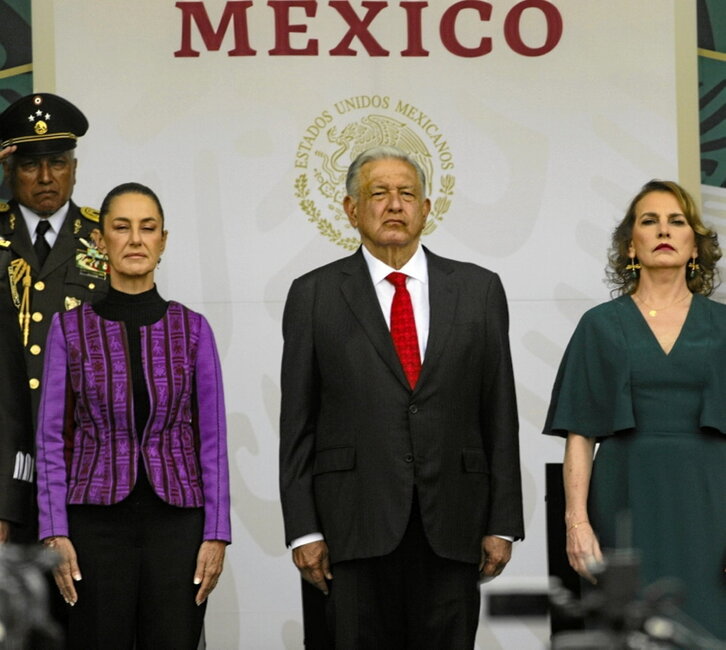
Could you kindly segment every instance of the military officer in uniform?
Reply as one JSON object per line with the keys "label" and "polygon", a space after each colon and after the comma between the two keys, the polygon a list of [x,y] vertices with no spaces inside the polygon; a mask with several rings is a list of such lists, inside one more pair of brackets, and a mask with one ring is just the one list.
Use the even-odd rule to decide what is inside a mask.
{"label": "military officer in uniform", "polygon": [[[77,139],[86,133],[89,124],[82,112],[70,102],[54,94],[38,93],[18,99],[0,115],[0,153],[6,182],[12,194],[10,202],[0,202],[0,302],[3,310],[12,310],[14,326],[18,327],[27,373],[25,390],[30,390],[31,418],[34,423],[41,389],[45,340],[53,313],[72,308],[86,301],[95,302],[106,294],[107,286],[105,260],[95,247],[92,234],[98,223],[98,211],[76,206],[71,199],[76,177],[75,151]],[[0,459],[15,458],[16,450],[4,449],[14,437],[0,434]],[[34,473],[31,466],[15,480],[31,481]],[[8,383],[13,381],[4,365],[0,381]],[[33,427],[26,433],[30,438],[30,446],[17,451],[32,449]],[[36,523],[32,514],[27,522],[34,531]],[[7,473],[8,468],[0,466],[0,478]],[[20,531],[16,538],[27,537]]]}

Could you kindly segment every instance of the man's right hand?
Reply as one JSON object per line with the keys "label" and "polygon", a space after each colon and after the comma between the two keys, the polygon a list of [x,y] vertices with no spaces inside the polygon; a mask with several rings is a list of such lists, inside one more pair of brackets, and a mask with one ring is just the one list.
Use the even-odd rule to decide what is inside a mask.
{"label": "man's right hand", "polygon": [[10,523],[4,520],[0,520],[0,543],[8,543],[10,536]]}
{"label": "man's right hand", "polygon": [[16,150],[16,146],[12,145],[14,146],[10,146],[3,148],[5,149],[0,149],[0,162],[8,157]]}
{"label": "man's right hand", "polygon": [[328,549],[327,544],[323,541],[315,541],[303,545],[293,549],[292,554],[293,562],[300,571],[303,578],[319,589],[326,595],[328,595],[328,586],[326,580],[332,580],[333,577],[330,568]]}

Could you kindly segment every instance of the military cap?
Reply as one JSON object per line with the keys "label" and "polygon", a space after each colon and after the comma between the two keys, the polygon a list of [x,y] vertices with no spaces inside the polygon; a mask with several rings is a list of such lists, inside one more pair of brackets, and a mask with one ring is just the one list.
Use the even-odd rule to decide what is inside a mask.
{"label": "military cap", "polygon": [[88,121],[82,112],[70,102],[59,96],[48,93],[37,93],[23,97],[7,107],[0,117],[0,148],[16,145],[18,154],[39,155],[58,153],[75,148],[77,139],[85,134],[88,128]]}

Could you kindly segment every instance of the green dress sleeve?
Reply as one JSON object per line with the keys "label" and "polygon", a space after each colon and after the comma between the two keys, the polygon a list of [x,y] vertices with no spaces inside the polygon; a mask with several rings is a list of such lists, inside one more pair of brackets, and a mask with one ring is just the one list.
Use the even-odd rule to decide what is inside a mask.
{"label": "green dress sleeve", "polygon": [[622,298],[594,307],[583,315],[568,345],[558,371],[543,433],[564,436],[571,432],[585,436],[602,438],[634,427],[630,380],[630,361],[622,324],[624,306]]}
{"label": "green dress sleeve", "polygon": [[700,428],[716,430],[726,435],[726,305],[694,295],[694,299],[700,299],[706,308],[706,313],[705,317],[708,321],[709,336],[708,341],[708,373],[704,387],[699,424]]}

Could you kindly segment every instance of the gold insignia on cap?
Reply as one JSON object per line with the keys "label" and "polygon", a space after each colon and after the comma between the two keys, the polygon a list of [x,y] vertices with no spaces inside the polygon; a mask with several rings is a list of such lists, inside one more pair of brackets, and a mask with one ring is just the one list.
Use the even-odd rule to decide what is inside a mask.
{"label": "gold insignia on cap", "polygon": [[43,135],[47,133],[48,129],[47,122],[40,120],[35,123],[34,128],[35,133],[39,135]]}
{"label": "gold insignia on cap", "polygon": [[83,217],[87,219],[96,223],[99,223],[100,215],[98,210],[90,207],[85,206],[80,208],[80,211]]}
{"label": "gold insignia on cap", "polygon": [[74,222],[74,235],[76,235],[80,232],[81,228],[81,223],[80,219],[76,219]]}

